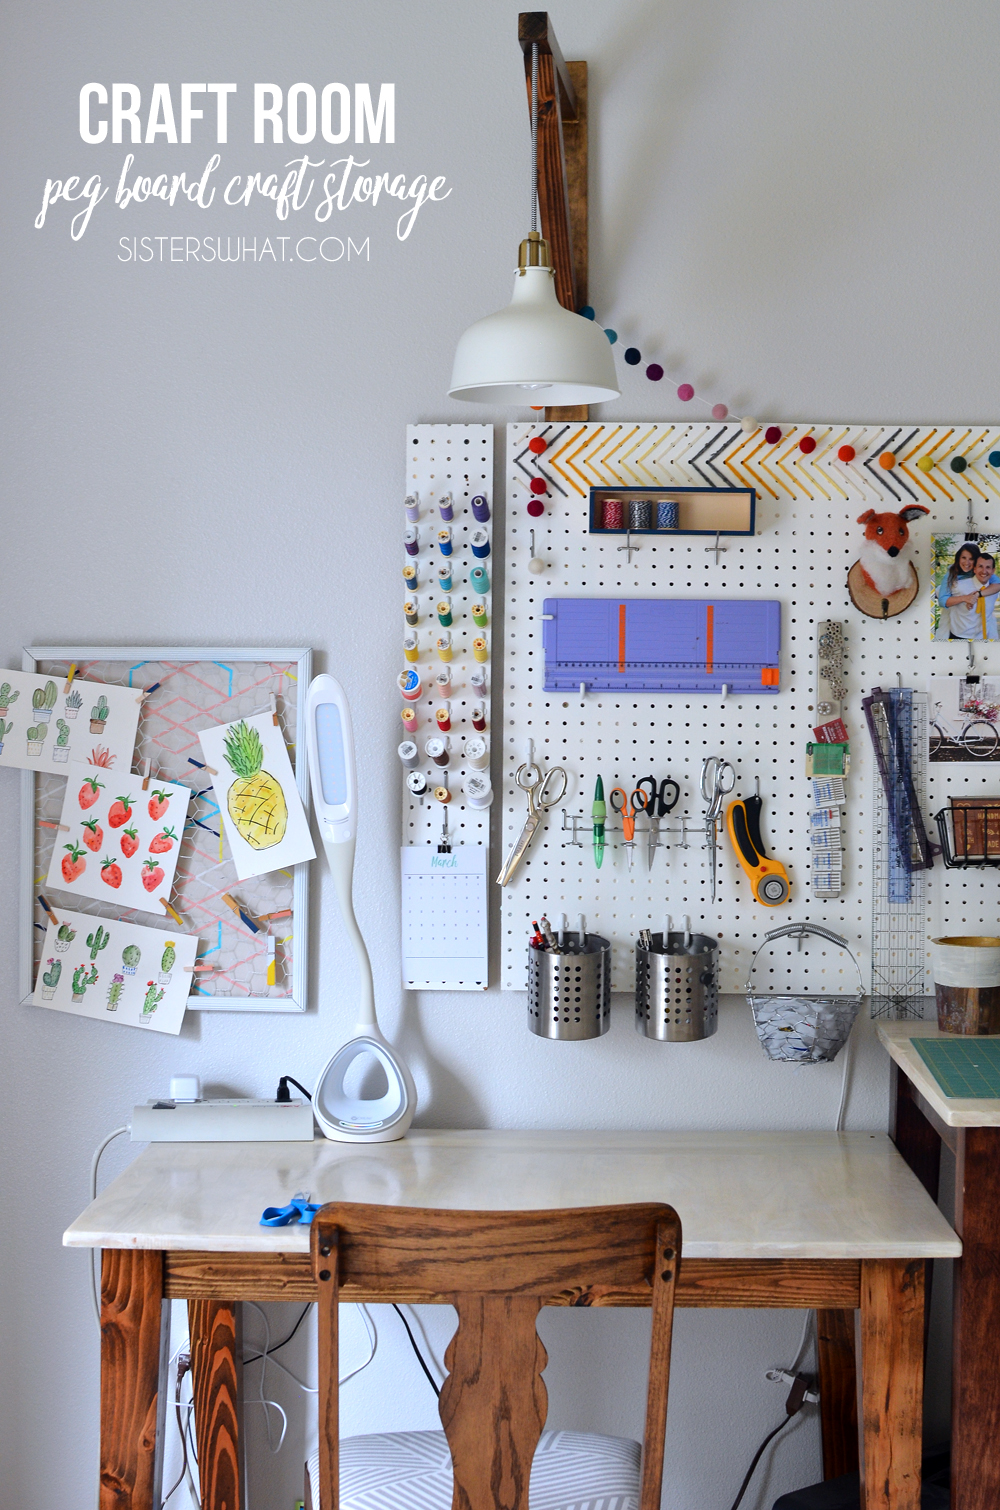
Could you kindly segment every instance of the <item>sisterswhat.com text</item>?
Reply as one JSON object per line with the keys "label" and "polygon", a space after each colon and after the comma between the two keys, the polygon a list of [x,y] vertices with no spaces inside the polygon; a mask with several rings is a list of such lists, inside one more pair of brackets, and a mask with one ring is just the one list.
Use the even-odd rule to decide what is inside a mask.
{"label": "sisterswhat.com text", "polygon": [[[212,152],[199,172],[144,172],[140,154],[128,151],[112,173],[73,174],[46,179],[34,225],[40,231],[59,216],[63,205],[68,206],[68,229],[74,242],[83,238],[98,207],[106,202],[122,212],[143,204],[245,210],[261,200],[270,201],[279,222],[300,215],[323,228],[337,214],[356,207],[395,206],[397,239],[407,241],[423,205],[445,200],[452,192],[444,176],[391,170],[370,172],[372,156],[324,154],[322,145],[358,144],[395,145],[395,84],[372,85],[331,83],[319,90],[302,81],[286,90],[274,83],[253,84],[253,145],[308,145],[312,150],[286,159],[278,172],[259,169],[230,173],[220,152]],[[89,82],[80,89],[79,133],[87,147],[167,146],[228,145],[230,126],[239,121],[239,89],[236,83],[182,83],[176,96],[169,83],[154,83],[144,109],[142,90],[134,84]],[[247,260],[241,250],[237,256],[220,255],[220,243],[242,238],[174,236],[120,236],[120,260],[204,260]],[[351,237],[275,237],[264,255],[278,261],[338,260],[351,256]],[[183,241],[183,252],[162,248]]]}

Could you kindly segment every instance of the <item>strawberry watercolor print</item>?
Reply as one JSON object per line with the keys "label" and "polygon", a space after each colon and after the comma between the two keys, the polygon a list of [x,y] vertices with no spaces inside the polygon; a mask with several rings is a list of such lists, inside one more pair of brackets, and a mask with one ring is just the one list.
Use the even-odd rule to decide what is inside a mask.
{"label": "strawberry watercolor print", "polygon": [[190,798],[190,787],[152,777],[149,788],[144,792],[140,774],[102,770],[81,763],[69,765],[61,822],[67,832],[59,833],[46,883],[54,889],[82,895],[162,915],[159,899],[171,895]]}

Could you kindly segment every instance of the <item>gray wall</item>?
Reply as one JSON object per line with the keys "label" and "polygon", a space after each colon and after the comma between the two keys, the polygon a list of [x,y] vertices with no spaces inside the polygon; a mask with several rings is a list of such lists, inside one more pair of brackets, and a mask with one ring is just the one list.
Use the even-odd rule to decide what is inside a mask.
{"label": "gray wall", "polygon": [[[679,1067],[636,1042],[623,1005],[600,1052],[541,1044],[523,1030],[523,997],[401,996],[397,965],[397,622],[378,608],[396,601],[405,422],[494,418],[448,402],[445,393],[455,339],[468,322],[506,302],[517,242],[526,227],[528,147],[514,5],[372,0],[366,5],[295,5],[22,1],[5,9],[2,55],[4,369],[2,664],[17,665],[22,643],[308,643],[346,685],[357,711],[364,839],[357,869],[358,913],[374,950],[381,1021],[416,1067],[424,1126],[830,1127],[837,1102],[837,1068],[792,1072],[762,1063],[743,1008],[730,1002],[711,1052]],[[553,15],[566,55],[591,62],[591,295],[601,317],[712,399],[769,419],[996,420],[997,70],[1000,15],[986,3],[786,3],[568,0]],[[194,1015],[174,1042],[16,1005],[16,775],[0,778],[0,883],[9,944],[2,962],[5,1172],[0,1503],[25,1510],[92,1504],[96,1457],[97,1347],[83,1256],[60,1248],[60,1231],[85,1203],[88,1157],[101,1136],[179,1069],[240,1093],[271,1092],[277,1067],[309,1080],[353,1019],[333,890],[319,880],[312,971],[319,1008],[303,1019]],[[83,145],[77,133],[77,91],[88,81],[235,80],[240,89],[221,172],[276,170],[302,147],[254,147],[246,111],[254,80],[397,83],[397,143],[372,149],[374,167],[447,176],[452,196],[423,209],[407,242],[396,241],[392,207],[346,213],[332,231],[371,238],[371,261],[322,265],[119,263],[119,235],[289,234],[266,204],[238,211],[99,206],[82,241],[70,241],[64,204],[33,230],[45,178],[97,172],[116,181],[126,147]],[[729,1504],[756,1440],[781,1416],[782,1394],[762,1373],[792,1357],[801,1319],[797,1313],[683,1313],[678,1322],[666,1502],[677,1510]],[[627,1314],[554,1318],[568,1349],[552,1367],[556,1421],[638,1432],[639,1392],[626,1378],[645,1320]],[[433,1403],[388,1317],[377,1362],[349,1388],[348,1428],[431,1424]],[[887,1117],[887,1066],[863,1024],[848,1125],[882,1129]],[[297,1441],[271,1460],[255,1412],[251,1505],[290,1506],[298,1480]],[[796,1425],[748,1508],[819,1474],[816,1421]],[[651,384],[630,368],[617,414],[677,417],[674,383]],[[201,173],[208,131],[192,146],[133,148],[146,171]],[[934,1429],[946,1418],[941,1350],[931,1384]],[[108,1154],[108,1174],[132,1155],[126,1144]]]}

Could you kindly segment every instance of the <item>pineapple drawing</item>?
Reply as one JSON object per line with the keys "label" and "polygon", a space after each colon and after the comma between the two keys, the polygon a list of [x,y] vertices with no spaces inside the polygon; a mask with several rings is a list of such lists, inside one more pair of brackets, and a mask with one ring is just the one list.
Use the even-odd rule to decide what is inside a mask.
{"label": "pineapple drawing", "polygon": [[237,777],[229,788],[227,802],[229,814],[239,833],[253,849],[266,849],[280,842],[286,831],[288,815],[284,794],[279,782],[263,769],[263,748],[259,732],[242,721],[229,729],[225,737],[225,758]]}

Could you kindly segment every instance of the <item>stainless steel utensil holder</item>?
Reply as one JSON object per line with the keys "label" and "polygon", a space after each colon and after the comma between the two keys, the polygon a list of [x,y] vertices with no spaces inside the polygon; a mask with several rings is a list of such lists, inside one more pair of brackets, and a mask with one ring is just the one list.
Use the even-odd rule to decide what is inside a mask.
{"label": "stainless steel utensil holder", "polygon": [[608,940],[595,934],[586,934],[582,939],[576,931],[565,934],[565,953],[529,948],[528,1027],[535,1035],[554,1040],[586,1040],[601,1036],[608,1030],[610,1019],[611,971],[611,946]]}
{"label": "stainless steel utensil holder", "polygon": [[650,949],[636,943],[636,981],[635,1004],[637,1031],[649,1038],[667,1042],[689,1042],[708,1038],[716,1032],[718,1020],[718,941],[705,935],[691,934],[686,948],[682,932],[670,932],[664,949],[664,934],[660,932],[651,934]]}

